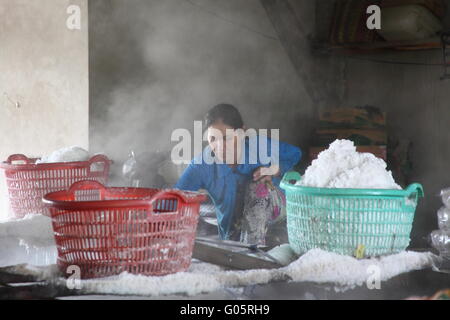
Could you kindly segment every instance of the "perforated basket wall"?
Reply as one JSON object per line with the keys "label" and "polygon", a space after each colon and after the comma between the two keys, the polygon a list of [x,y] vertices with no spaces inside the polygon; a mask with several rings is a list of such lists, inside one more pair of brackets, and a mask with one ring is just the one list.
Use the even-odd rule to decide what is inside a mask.
{"label": "perforated basket wall", "polygon": [[[88,161],[82,162],[56,163],[34,164],[38,159],[30,159],[23,155],[12,155],[4,162],[0,166],[4,170],[9,197],[10,206],[14,217],[21,218],[28,214],[49,214],[46,207],[42,204],[42,199],[45,194],[61,190],[67,190],[74,182],[85,180],[91,180],[106,184],[108,180],[110,164],[110,160],[101,154],[93,157]],[[13,162],[22,162],[20,165]]]}
{"label": "perforated basket wall", "polygon": [[333,189],[313,188],[302,187],[294,184],[300,179],[300,175],[290,173],[283,178],[282,187],[286,190],[287,212],[287,225],[290,245],[297,254],[301,254],[313,248],[317,248],[345,255],[353,256],[359,247],[364,249],[364,256],[375,256],[394,253],[405,250],[409,244],[413,220],[419,196],[424,194],[422,188],[419,184],[410,185],[406,190]]}
{"label": "perforated basket wall", "polygon": [[44,200],[49,204],[58,252],[58,264],[63,272],[72,265],[79,266],[82,278],[95,278],[120,274],[125,271],[133,274],[154,275],[163,275],[186,270],[190,266],[199,214],[200,202],[206,200],[203,195],[175,190],[166,190],[135,188],[106,188],[92,182],[81,182],[76,184],[68,192],[58,192],[47,195]]}

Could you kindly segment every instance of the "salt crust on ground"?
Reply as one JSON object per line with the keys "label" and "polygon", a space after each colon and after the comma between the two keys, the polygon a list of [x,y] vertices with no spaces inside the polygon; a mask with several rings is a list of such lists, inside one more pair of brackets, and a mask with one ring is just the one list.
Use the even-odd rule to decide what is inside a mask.
{"label": "salt crust on ground", "polygon": [[[155,277],[123,273],[117,276],[99,279],[81,280],[82,291],[91,294],[106,294],[129,295],[158,296],[178,294],[193,295],[211,292],[226,288],[265,284],[276,281],[310,282],[332,284],[340,288],[352,288],[364,285],[374,268],[378,268],[381,281],[386,281],[400,274],[415,270],[419,270],[431,267],[434,255],[432,253],[404,252],[388,256],[377,258],[358,260],[352,257],[335,254],[314,248],[285,267],[269,270],[227,271],[214,265],[197,261],[193,262],[189,270],[185,272],[159,277]],[[20,236],[29,242],[40,241],[52,241],[53,235],[50,218],[40,215],[30,215],[23,219],[0,223],[0,238]],[[35,268],[29,265],[28,270],[40,274],[47,279],[56,277],[53,266]]]}
{"label": "salt crust on ground", "polygon": [[253,285],[261,285],[276,281],[311,282],[334,285],[336,290],[345,290],[366,284],[375,267],[379,271],[381,281],[386,281],[398,275],[411,271],[424,269],[432,266],[433,253],[403,252],[394,255],[377,258],[361,260],[316,249],[308,252],[286,267],[272,270],[226,271],[214,265],[203,263],[194,263],[187,272],[180,273],[159,277],[152,277],[123,273],[118,276],[100,279],[82,280],[81,287],[84,292],[91,294],[105,294],[155,296],[182,294],[191,296],[208,293],[231,287],[243,287]]}

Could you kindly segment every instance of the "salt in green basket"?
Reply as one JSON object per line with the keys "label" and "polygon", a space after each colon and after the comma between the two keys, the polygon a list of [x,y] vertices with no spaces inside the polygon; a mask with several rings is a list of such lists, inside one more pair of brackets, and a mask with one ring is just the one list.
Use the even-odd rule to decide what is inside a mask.
{"label": "salt in green basket", "polygon": [[405,190],[366,189],[339,189],[306,187],[295,185],[301,178],[300,174],[296,172],[287,172],[279,185],[286,193],[287,224],[289,243],[293,250],[298,254],[302,254],[313,248],[317,248],[344,255],[354,256],[357,250],[364,253],[360,257],[376,256],[395,253],[405,250],[409,246],[411,230],[418,198],[424,196],[423,187],[417,183],[409,185]]}

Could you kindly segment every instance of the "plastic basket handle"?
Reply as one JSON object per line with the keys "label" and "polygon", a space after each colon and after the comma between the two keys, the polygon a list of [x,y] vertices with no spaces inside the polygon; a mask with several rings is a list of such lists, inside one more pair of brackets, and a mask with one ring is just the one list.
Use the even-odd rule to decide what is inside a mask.
{"label": "plastic basket handle", "polygon": [[296,182],[301,179],[301,175],[297,172],[295,171],[291,171],[286,173],[285,174],[281,182],[283,184],[287,185],[291,185],[290,181],[294,180]]}
{"label": "plastic basket handle", "polygon": [[27,164],[33,164],[34,162],[34,160],[29,158],[22,154],[15,154],[10,156],[9,156],[7,160],[6,161],[8,164],[12,164],[13,161],[24,161],[26,165]]}
{"label": "plastic basket handle", "polygon": [[100,183],[96,181],[89,180],[85,180],[83,181],[79,181],[71,185],[67,192],[69,194],[74,196],[76,191],[89,190],[99,190],[101,199],[104,199],[107,191],[105,186]]}
{"label": "plastic basket handle", "polygon": [[405,190],[409,192],[409,196],[410,196],[415,193],[416,193],[418,197],[424,197],[424,192],[423,187],[421,184],[417,183],[412,183],[414,184],[409,185]]}
{"label": "plastic basket handle", "polygon": [[102,173],[105,175],[109,172],[110,166],[112,161],[107,158],[106,156],[102,155],[94,155],[88,162],[90,163],[89,170],[91,172],[92,165],[96,163],[102,163],[103,165],[103,169]]}
{"label": "plastic basket handle", "polygon": [[150,199],[151,203],[153,203],[157,201],[158,200],[164,200],[170,198],[178,198],[176,199],[183,201],[181,202],[187,203],[189,202],[182,192],[175,190],[161,190]]}
{"label": "plastic basket handle", "polygon": [[163,200],[170,200],[174,198],[181,202],[187,204],[187,203],[198,202],[196,203],[202,202],[206,200],[206,196],[201,194],[197,195],[194,197],[190,198],[185,195],[182,191],[174,190],[162,190],[152,197],[150,201],[150,209],[152,210],[154,209],[154,205],[158,200],[162,201]]}

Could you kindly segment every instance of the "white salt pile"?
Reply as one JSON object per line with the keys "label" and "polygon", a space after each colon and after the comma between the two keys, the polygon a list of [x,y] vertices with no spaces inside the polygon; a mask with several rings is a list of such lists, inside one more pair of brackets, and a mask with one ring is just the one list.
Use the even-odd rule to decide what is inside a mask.
{"label": "white salt pile", "polygon": [[370,153],[361,153],[357,152],[354,143],[348,140],[337,140],[330,145],[328,149],[320,153],[318,156],[306,170],[304,175],[297,185],[310,187],[329,188],[381,189],[402,189],[399,185],[395,183],[391,171],[386,170],[387,165],[383,159],[378,158]]}
{"label": "white salt pile", "polygon": [[296,282],[308,281],[320,283],[334,283],[344,288],[352,288],[366,284],[370,275],[374,275],[374,271],[379,271],[380,281],[386,281],[400,274],[430,267],[435,256],[430,252],[418,253],[420,252],[405,251],[397,254],[375,258],[359,260],[349,256],[345,256],[317,249],[313,249],[306,253],[299,259],[286,267],[286,273]]}
{"label": "white salt pile", "polygon": [[87,161],[90,157],[89,152],[82,148],[75,146],[71,146],[73,147],[68,147],[57,150],[51,153],[50,155],[42,157],[41,159],[36,162],[36,164],[45,163],[73,162],[83,161]]}
{"label": "white salt pile", "polygon": [[0,223],[0,266],[8,266],[26,263],[32,265],[47,265],[56,264],[57,252],[50,218],[42,215],[35,214],[33,215],[28,215],[21,219],[7,221]]}
{"label": "white salt pile", "polygon": [[48,242],[54,239],[53,231],[51,222],[51,218],[43,215],[37,214],[30,214],[21,219],[11,220],[0,223],[0,238],[17,238],[22,239],[28,241],[39,241]]}
{"label": "white salt pile", "polygon": [[333,284],[340,290],[365,285],[376,270],[380,277],[379,281],[386,281],[396,276],[409,271],[425,269],[431,267],[434,255],[430,253],[406,252],[384,257],[361,260],[324,251],[317,249],[310,251],[286,267],[270,270],[226,271],[214,265],[203,263],[194,263],[190,269],[186,272],[159,277],[152,277],[123,273],[119,276],[100,279],[81,280],[81,290],[87,294],[137,295],[148,296],[159,296],[181,294],[192,296],[204,293],[209,293],[226,288],[268,284],[270,282],[291,280],[295,282],[313,282],[325,284]]}

